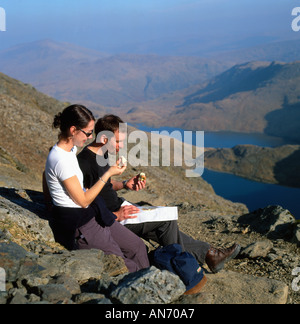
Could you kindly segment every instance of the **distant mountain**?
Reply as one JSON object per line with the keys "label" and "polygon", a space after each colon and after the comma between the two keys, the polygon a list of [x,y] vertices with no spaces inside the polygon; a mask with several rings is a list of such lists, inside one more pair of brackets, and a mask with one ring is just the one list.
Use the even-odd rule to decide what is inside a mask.
{"label": "distant mountain", "polygon": [[158,40],[134,43],[127,46],[116,47],[114,50],[118,52],[134,53],[138,54],[155,53],[164,56],[174,56],[174,54],[182,56],[193,56],[204,57],[209,59],[213,59],[217,61],[231,62],[233,65],[247,62],[248,61],[277,61],[290,62],[300,60],[300,41],[297,34],[294,40],[281,40],[275,37],[262,35],[255,37],[234,37],[230,40],[214,34],[206,33],[200,37],[193,36],[180,39],[178,37],[157,39]]}
{"label": "distant mountain", "polygon": [[295,187],[300,187],[300,166],[299,162],[300,156],[300,145],[286,145],[275,148],[266,148],[250,145],[239,145],[232,148],[227,148],[215,149],[207,148],[205,154],[205,167],[217,171],[231,173],[246,178],[257,181]]}
{"label": "distant mountain", "polygon": [[[253,62],[235,66],[209,81],[191,89],[177,94],[169,98],[165,97],[158,100],[140,105],[139,115],[141,118],[133,122],[138,123],[144,122],[149,125],[155,121],[142,120],[141,109],[149,110],[159,116],[160,126],[180,127],[184,129],[212,131],[227,131],[264,133],[290,139],[300,143],[300,62],[288,63],[272,62]],[[126,118],[131,119],[131,114],[127,114]]]}
{"label": "distant mountain", "polygon": [[22,45],[0,52],[0,71],[34,86],[41,91],[60,100],[85,103],[97,110],[104,110],[104,106],[117,106],[129,102],[139,102],[156,98],[165,93],[183,89],[207,80],[227,69],[230,65],[211,60],[194,57],[166,57],[155,55],[138,55],[122,54],[112,56],[104,53],[86,49],[66,43],[60,43],[48,40]]}
{"label": "distant mountain", "polygon": [[[195,57],[178,57],[151,55],[135,55],[127,54],[113,55],[83,48],[69,44],[46,40],[29,44],[25,44],[0,52],[0,70],[27,83],[31,84],[39,90],[61,100],[85,104],[100,115],[106,112],[111,112],[121,115],[125,120],[134,124],[144,123],[153,126],[169,126],[195,130],[218,131],[256,132],[285,137],[300,142],[300,62],[288,63],[258,61],[232,66],[234,60],[241,59],[241,54],[226,58],[225,52],[223,63],[220,58],[212,60]],[[300,47],[300,42],[292,41],[271,44],[253,48],[246,58],[263,56],[267,58],[272,54],[288,58],[297,57]]]}
{"label": "distant mountain", "polygon": [[300,141],[300,99],[299,95],[300,91],[300,62],[288,63],[270,62],[254,62],[236,66],[218,76],[208,83],[204,85],[196,92],[186,97],[183,103],[176,111],[176,118],[185,119],[185,127],[200,127],[200,129],[213,130],[228,130],[242,132],[264,132],[271,135],[281,136]]}
{"label": "distant mountain", "polygon": [[1,51],[1,57],[5,60],[22,60],[22,54],[26,55],[26,59],[31,59],[33,64],[37,61],[48,60],[54,63],[59,59],[59,61],[71,62],[86,61],[91,61],[109,56],[109,54],[90,49],[84,48],[73,44],[60,42],[56,42],[49,39],[39,41],[30,43],[26,43],[18,45],[6,50]]}
{"label": "distant mountain", "polygon": [[212,59],[228,61],[235,62],[235,64],[239,64],[251,61],[279,61],[287,63],[300,60],[300,41],[298,38],[297,40],[281,41],[266,43],[254,46],[249,45],[245,48],[237,50],[227,51],[229,50],[216,53],[213,53],[207,56]]}

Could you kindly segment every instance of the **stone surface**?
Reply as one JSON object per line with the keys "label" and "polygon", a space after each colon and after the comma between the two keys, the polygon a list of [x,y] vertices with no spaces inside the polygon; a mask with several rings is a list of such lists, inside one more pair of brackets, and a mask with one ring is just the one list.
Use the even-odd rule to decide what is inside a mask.
{"label": "stone surface", "polygon": [[290,239],[293,237],[295,224],[295,219],[289,211],[279,206],[269,206],[266,208],[260,209],[252,213],[241,216],[238,220],[240,224],[246,224],[250,225],[251,229],[268,237],[272,239]]}
{"label": "stone surface", "polygon": [[69,290],[66,289],[64,285],[60,284],[50,284],[46,285],[38,286],[38,294],[42,299],[43,300],[48,301],[52,303],[56,303],[71,299],[72,295]]}
{"label": "stone surface", "polygon": [[271,241],[257,241],[259,242],[252,243],[246,247],[246,248],[241,251],[240,255],[246,257],[254,259],[257,258],[261,257],[265,258],[273,247],[273,245]]}
{"label": "stone surface", "polygon": [[127,275],[121,280],[116,288],[111,292],[110,297],[113,301],[123,304],[167,304],[175,301],[187,291],[185,286],[179,277],[167,271],[161,271],[154,267],[149,268],[151,269],[142,270],[136,273]]}
{"label": "stone surface", "polygon": [[111,301],[104,296],[105,295],[94,293],[83,293],[77,296],[76,295],[75,302],[78,304],[111,304]]}
{"label": "stone surface", "polygon": [[[18,190],[16,189],[0,188],[0,221],[11,225],[7,228],[13,230],[17,227],[22,228],[25,233],[30,234],[30,240],[41,240],[49,242],[55,242],[53,233],[49,225],[49,221],[45,219],[46,215],[45,210],[41,196],[32,191]],[[33,196],[37,196],[38,201],[33,197],[34,201],[30,198],[29,194]]]}
{"label": "stone surface", "polygon": [[104,252],[97,250],[81,250],[72,252],[64,251],[59,254],[50,254],[42,256],[37,260],[38,264],[45,268],[44,273],[51,277],[63,274],[71,276],[79,282],[83,282],[87,281],[92,278],[100,279],[104,272],[104,263],[103,265]]}
{"label": "stone surface", "polygon": [[6,280],[11,282],[17,280],[17,278],[21,277],[30,273],[34,273],[43,269],[39,266],[36,261],[37,260],[37,256],[24,250],[23,248],[12,242],[0,242],[0,267],[5,269],[6,275]]}
{"label": "stone surface", "polygon": [[282,282],[266,278],[261,278],[237,273],[230,271],[223,271],[216,275],[207,274],[208,281],[201,293],[195,296],[185,296],[180,299],[181,303],[191,304],[195,303],[196,304],[284,304],[287,302],[288,292],[288,286],[283,283]]}
{"label": "stone surface", "polygon": [[102,263],[103,261],[103,272],[110,277],[114,277],[120,275],[128,273],[128,270],[125,264],[124,259],[118,256],[114,255],[104,255],[103,258]]}
{"label": "stone surface", "polygon": [[298,223],[295,229],[294,233],[293,242],[297,244],[300,248],[300,223]]}
{"label": "stone surface", "polygon": [[115,256],[108,256],[98,250],[70,252],[52,243],[48,227],[44,232],[38,233],[40,227],[48,224],[46,220],[39,221],[41,213],[39,202],[36,207],[30,200],[34,194],[23,190],[8,189],[5,199],[0,197],[0,226],[0,267],[4,267],[7,277],[6,292],[0,292],[0,304],[71,303],[109,304],[114,303],[164,304],[175,303],[215,304],[246,303],[252,304],[291,303],[299,301],[299,295],[291,290],[291,283],[294,279],[291,271],[300,265],[299,251],[295,245],[272,237],[282,237],[287,240],[296,239],[299,232],[299,227],[286,211],[279,207],[269,207],[252,214],[248,214],[242,217],[231,215],[222,215],[214,211],[202,210],[202,206],[185,202],[179,205],[181,217],[179,221],[181,229],[188,234],[218,246],[229,246],[234,241],[240,243],[244,248],[240,259],[234,260],[218,275],[207,274],[208,282],[201,293],[195,296],[182,297],[185,287],[178,277],[167,272],[162,272],[155,268],[147,269],[135,274],[129,274],[123,259]]}

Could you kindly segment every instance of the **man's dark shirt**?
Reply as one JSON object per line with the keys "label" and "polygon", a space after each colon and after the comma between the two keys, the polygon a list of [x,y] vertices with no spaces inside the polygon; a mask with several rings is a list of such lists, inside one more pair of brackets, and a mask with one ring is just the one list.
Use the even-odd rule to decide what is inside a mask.
{"label": "man's dark shirt", "polygon": [[[86,148],[77,156],[79,164],[84,176],[84,188],[90,189],[94,184],[98,182],[100,177],[101,177],[107,172],[110,167],[108,164],[104,167],[101,167],[97,162],[97,155],[93,152],[87,148]],[[106,203],[107,207],[110,211],[114,212],[118,211],[123,203],[123,199],[119,198],[111,183],[111,178],[108,182],[104,187],[100,193],[100,195]],[[108,154],[106,154],[103,159],[108,159]],[[98,158],[103,158],[103,157],[98,156]]]}

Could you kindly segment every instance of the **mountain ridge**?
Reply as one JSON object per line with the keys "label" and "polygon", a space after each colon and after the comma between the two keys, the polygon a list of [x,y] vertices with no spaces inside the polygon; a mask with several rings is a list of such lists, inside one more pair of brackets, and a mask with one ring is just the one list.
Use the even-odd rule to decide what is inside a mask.
{"label": "mountain ridge", "polygon": [[300,42],[299,38],[294,40],[274,41],[266,44],[262,44],[241,49],[230,51],[226,51],[219,53],[214,53],[208,56],[209,57],[217,60],[221,58],[224,60],[230,60],[235,62],[235,64],[241,64],[248,61],[279,61],[287,63],[295,61],[300,60]]}
{"label": "mountain ridge", "polygon": [[[158,123],[162,126],[178,127],[187,130],[222,131],[229,131],[247,133],[263,133],[274,136],[282,137],[300,144],[300,61],[290,63],[276,62],[250,62],[237,65],[206,82],[193,87],[182,92],[178,91],[171,96],[165,96],[151,102],[146,102],[139,105],[139,118],[135,118],[134,123],[144,123],[150,126],[156,126],[154,121],[144,121],[141,111],[150,111],[158,116]],[[131,120],[133,114],[126,114],[125,118]]]}
{"label": "mountain ridge", "polygon": [[[297,130],[300,123],[299,97],[300,85],[300,61],[291,63],[271,62],[272,63],[254,62],[248,63],[236,66],[220,75],[199,91],[188,97],[188,101],[184,103],[182,109],[177,112],[178,117],[185,113],[190,114],[193,112],[201,116],[198,120],[200,126],[205,127],[204,120],[207,125],[207,118],[211,116],[212,122],[211,128],[215,120],[220,125],[218,130],[223,130],[266,133],[266,134],[285,137],[293,140],[300,141],[300,131]],[[274,111],[285,112],[286,122],[274,131],[272,123],[276,123],[276,115],[274,119],[269,116],[274,116]],[[287,134],[286,129],[290,129],[290,125],[295,123],[298,126],[293,126],[294,131]],[[292,111],[287,109],[291,106],[296,109]]]}
{"label": "mountain ridge", "polygon": [[47,40],[22,45],[0,52],[0,70],[5,73],[22,81],[33,84],[39,90],[60,100],[67,101],[77,101],[93,103],[95,109],[103,110],[103,106],[115,107],[125,102],[138,102],[155,98],[165,93],[180,90],[208,79],[229,67],[231,65],[197,57],[178,57],[154,55],[120,54],[110,55],[92,50],[79,48],[71,44],[55,42]]}
{"label": "mountain ridge", "polygon": [[68,104],[60,102],[55,99],[41,93],[30,85],[26,84],[0,73],[0,111],[2,123],[0,130],[0,167],[1,173],[0,184],[5,184],[9,178],[13,178],[15,183],[21,182],[27,184],[32,184],[34,188],[38,187],[43,169],[43,161],[46,161],[48,150],[57,139],[57,134],[51,128],[54,114],[63,109]]}
{"label": "mountain ridge", "polygon": [[[97,116],[108,112],[121,115],[125,121],[134,124],[144,124],[155,127],[164,126],[178,127],[189,130],[255,132],[282,137],[298,142],[300,141],[300,109],[299,88],[300,62],[296,61],[291,63],[258,61],[233,65],[233,61],[226,60],[222,63],[195,57],[173,57],[154,55],[120,54],[113,55],[83,48],[70,44],[46,40],[29,44],[24,44],[8,50],[0,52],[0,69],[8,74],[30,83],[43,92],[64,101],[70,101],[84,104],[91,108]],[[298,42],[292,41],[289,46],[298,46]]]}

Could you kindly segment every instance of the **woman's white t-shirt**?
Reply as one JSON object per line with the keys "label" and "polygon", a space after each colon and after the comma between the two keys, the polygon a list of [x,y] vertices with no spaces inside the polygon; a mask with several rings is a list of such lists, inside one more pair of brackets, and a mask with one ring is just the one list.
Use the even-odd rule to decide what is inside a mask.
{"label": "woman's white t-shirt", "polygon": [[78,179],[82,188],[84,188],[83,183],[83,174],[79,166],[78,161],[76,155],[78,149],[74,146],[70,153],[60,148],[56,145],[52,149],[49,154],[46,164],[45,173],[48,186],[54,205],[60,207],[77,208],[81,207],[75,203],[69,195],[64,187],[63,182],[64,181],[76,175]]}

